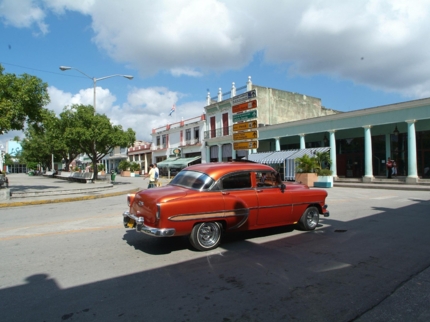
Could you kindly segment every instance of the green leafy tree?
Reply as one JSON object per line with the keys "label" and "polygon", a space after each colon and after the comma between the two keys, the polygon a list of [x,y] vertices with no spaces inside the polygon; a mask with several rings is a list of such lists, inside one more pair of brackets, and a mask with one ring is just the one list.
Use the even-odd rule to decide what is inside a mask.
{"label": "green leafy tree", "polygon": [[315,155],[315,159],[318,165],[317,170],[318,175],[323,175],[327,176],[332,175],[332,171],[329,168],[332,162],[329,151],[324,151],[326,152],[316,152]]}
{"label": "green leafy tree", "polygon": [[138,163],[134,162],[133,161],[130,165],[130,171],[140,171],[140,165]]}
{"label": "green leafy tree", "polygon": [[127,160],[123,160],[119,162],[118,167],[120,170],[124,171],[128,170],[131,166],[132,164]]}
{"label": "green leafy tree", "polygon": [[71,161],[75,159],[79,154],[83,152],[80,147],[74,139],[70,140],[65,134],[69,128],[75,126],[71,123],[74,121],[69,118],[67,113],[61,113],[59,117],[56,117],[54,112],[51,111],[47,113],[46,120],[44,123],[46,128],[46,134],[51,146],[54,155],[65,162],[65,169],[68,170],[70,165]]}
{"label": "green leafy tree", "polygon": [[37,169],[38,163],[34,162],[27,162],[26,164],[26,168],[29,170],[35,170]]}
{"label": "green leafy tree", "polygon": [[43,120],[42,125],[37,128],[33,125],[30,125],[26,130],[25,134],[26,136],[22,143],[23,152],[23,156],[26,162],[35,162],[39,163],[44,167],[52,167],[52,156],[53,154],[56,161],[64,160],[66,164],[64,168],[68,169],[70,162],[80,154],[79,148],[74,141],[68,142],[63,135],[69,125],[68,120],[56,116],[54,112],[48,110],[43,112]]}
{"label": "green leafy tree", "polygon": [[9,154],[7,152],[4,156],[4,164],[10,166],[14,164],[14,162],[12,156]]}
{"label": "green leafy tree", "polygon": [[319,166],[317,161],[315,157],[310,157],[309,155],[305,154],[304,155],[300,157],[295,159],[296,169],[295,169],[297,173],[311,173],[316,172]]}
{"label": "green leafy tree", "polygon": [[6,133],[11,130],[24,130],[25,123],[37,125],[42,122],[44,108],[49,102],[49,96],[47,90],[47,84],[35,76],[24,74],[18,77],[14,74],[7,74],[3,73],[4,69],[0,64],[0,134]]}
{"label": "green leafy tree", "polygon": [[26,163],[36,162],[45,168],[49,168],[51,164],[52,160],[52,151],[50,147],[49,141],[47,137],[44,132],[36,131],[33,126],[29,126],[26,130],[25,134],[26,136],[21,143],[22,149],[22,153],[23,161]]}
{"label": "green leafy tree", "polygon": [[[91,159],[94,169],[98,162],[112,150],[115,146],[126,147],[131,146],[135,140],[135,132],[130,128],[124,131],[121,125],[115,125],[111,124],[110,119],[105,115],[95,114],[93,106],[89,105],[74,105],[70,108],[66,109],[61,113],[60,117],[68,120],[69,126],[65,128],[64,137],[67,143],[73,142],[78,146],[80,151],[86,154]],[[94,178],[97,179],[97,172],[94,172]]]}

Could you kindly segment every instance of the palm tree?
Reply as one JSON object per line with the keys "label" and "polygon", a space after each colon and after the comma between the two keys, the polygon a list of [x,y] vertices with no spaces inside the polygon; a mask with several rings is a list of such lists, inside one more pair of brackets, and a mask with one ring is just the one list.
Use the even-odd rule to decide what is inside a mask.
{"label": "palm tree", "polygon": [[317,171],[318,175],[332,175],[332,171],[329,168],[332,162],[330,158],[329,150],[324,152],[316,152],[314,157],[318,165]]}
{"label": "palm tree", "polygon": [[319,165],[315,157],[310,157],[309,155],[305,154],[303,156],[295,159],[296,165],[296,172],[299,173],[311,173],[315,172]]}
{"label": "palm tree", "polygon": [[330,155],[328,151],[324,151],[326,152],[316,152],[315,154],[315,158],[317,162],[320,169],[324,168],[323,167],[323,165],[326,166],[330,166],[332,162],[330,158]]}

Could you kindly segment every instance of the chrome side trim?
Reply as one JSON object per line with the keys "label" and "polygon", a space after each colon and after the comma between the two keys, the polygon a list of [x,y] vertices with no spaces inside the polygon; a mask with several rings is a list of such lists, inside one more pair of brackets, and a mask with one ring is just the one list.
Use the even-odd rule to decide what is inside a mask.
{"label": "chrome side trim", "polygon": [[127,224],[129,218],[134,220],[136,225],[136,230],[137,232],[141,232],[151,236],[160,237],[167,237],[174,236],[176,232],[174,228],[163,228],[163,229],[146,226],[144,223],[144,218],[142,217],[138,217],[127,211],[123,213],[124,221],[124,227],[127,228]]}
{"label": "chrome side trim", "polygon": [[185,214],[181,214],[170,216],[168,219],[171,221],[187,221],[206,220],[219,219],[233,217],[243,217],[247,218],[249,215],[249,208],[243,208],[241,209],[232,210],[228,210],[213,212],[195,213]]}

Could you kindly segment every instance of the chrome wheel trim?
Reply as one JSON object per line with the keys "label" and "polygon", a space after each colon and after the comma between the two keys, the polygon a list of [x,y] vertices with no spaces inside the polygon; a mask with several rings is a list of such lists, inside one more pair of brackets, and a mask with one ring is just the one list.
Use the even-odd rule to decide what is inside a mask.
{"label": "chrome wheel trim", "polygon": [[216,244],[217,244],[221,236],[221,230],[219,224],[215,222],[208,222],[210,223],[205,223],[200,226],[198,230],[197,235],[198,243],[203,247],[207,248],[211,247]]}
{"label": "chrome wheel trim", "polygon": [[319,217],[319,214],[316,208],[311,208],[313,209],[308,209],[306,216],[306,219],[308,227],[312,229],[313,228],[317,226]]}

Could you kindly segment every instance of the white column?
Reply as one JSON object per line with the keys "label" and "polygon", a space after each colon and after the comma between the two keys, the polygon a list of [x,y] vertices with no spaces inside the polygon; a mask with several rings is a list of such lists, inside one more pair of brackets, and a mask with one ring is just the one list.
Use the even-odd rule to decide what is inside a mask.
{"label": "white column", "polygon": [[209,146],[205,146],[204,150],[205,154],[204,158],[202,158],[202,163],[210,163],[210,146],[208,145]]}
{"label": "white column", "polygon": [[332,162],[330,168],[333,174],[332,173],[333,178],[337,178],[337,168],[336,149],[336,145],[335,130],[330,130],[329,133],[330,153],[330,158]]}
{"label": "white column", "polygon": [[407,184],[408,183],[417,183],[418,181],[417,170],[417,160],[416,139],[415,124],[416,120],[406,120],[408,128],[408,175],[406,179]]}
{"label": "white column", "polygon": [[144,172],[147,173],[148,173],[148,155],[146,152],[144,156],[145,161],[145,165]]}
{"label": "white column", "polygon": [[275,151],[279,151],[281,150],[280,147],[280,139],[279,137],[275,137]]}
{"label": "white column", "polygon": [[231,97],[237,96],[236,95],[236,89],[234,81],[232,84],[231,93]]}
{"label": "white column", "polygon": [[363,178],[363,182],[372,182],[374,177],[373,176],[372,156],[371,127],[370,125],[366,125],[368,126],[363,126],[364,130],[365,156],[365,166],[364,168],[365,174]]}
{"label": "white column", "polygon": [[300,134],[300,149],[304,149],[306,148],[305,141],[305,134],[301,133],[303,134]]}
{"label": "white column", "polygon": [[209,93],[208,91],[207,96],[207,106],[211,105],[210,91]]}
{"label": "white column", "polygon": [[[386,151],[385,162],[385,166],[388,159],[389,158],[393,159],[395,157],[391,155],[391,135],[390,133],[385,135],[385,145]],[[388,176],[388,170],[386,167],[386,176]]]}
{"label": "white column", "polygon": [[219,88],[218,93],[218,102],[221,102],[222,100],[222,92],[221,88]]}

